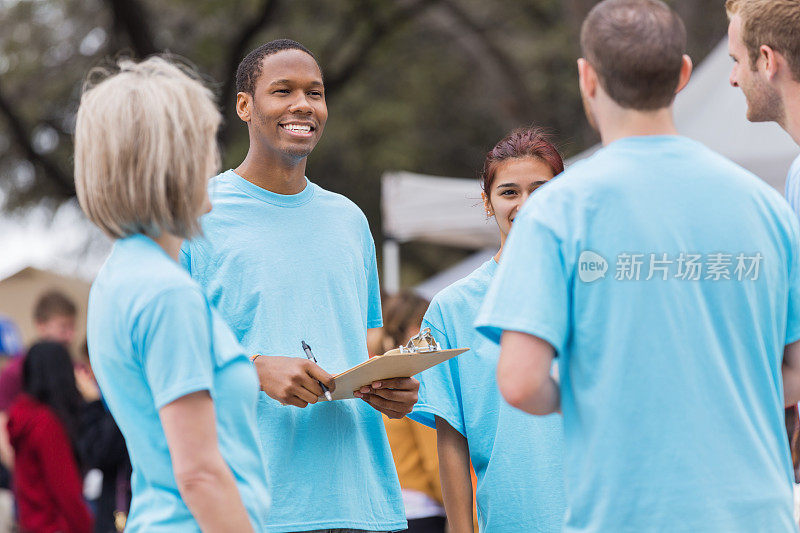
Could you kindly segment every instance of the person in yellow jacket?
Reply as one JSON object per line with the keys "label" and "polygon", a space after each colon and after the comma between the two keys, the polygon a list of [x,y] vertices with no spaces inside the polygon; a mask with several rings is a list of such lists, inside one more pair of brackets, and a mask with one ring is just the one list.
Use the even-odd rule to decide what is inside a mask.
{"label": "person in yellow jacket", "polygon": [[[383,417],[400,483],[410,533],[444,533],[446,524],[441,489],[435,430],[424,426],[407,418],[391,419]],[[429,302],[410,292],[402,292],[384,300],[384,316],[383,337],[375,340],[370,352],[383,353],[404,343],[419,331],[419,327]]]}

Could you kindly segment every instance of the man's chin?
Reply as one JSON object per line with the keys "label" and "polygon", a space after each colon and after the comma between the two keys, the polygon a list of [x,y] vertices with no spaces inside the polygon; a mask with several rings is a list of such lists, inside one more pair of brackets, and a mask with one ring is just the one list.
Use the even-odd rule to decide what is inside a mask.
{"label": "man's chin", "polygon": [[754,123],[767,122],[771,121],[771,119],[767,118],[764,113],[762,113],[752,107],[748,106],[746,116],[747,120]]}
{"label": "man's chin", "polygon": [[316,143],[309,145],[290,145],[285,147],[282,151],[285,154],[293,158],[301,159],[306,157],[310,155],[316,145]]}

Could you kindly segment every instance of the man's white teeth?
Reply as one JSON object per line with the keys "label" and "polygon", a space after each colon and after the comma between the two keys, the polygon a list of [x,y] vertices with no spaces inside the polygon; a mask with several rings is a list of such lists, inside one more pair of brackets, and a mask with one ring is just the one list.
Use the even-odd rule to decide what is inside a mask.
{"label": "man's white teeth", "polygon": [[287,124],[286,125],[282,125],[282,127],[293,132],[302,133],[309,133],[311,130],[310,126],[305,125],[305,126],[301,125]]}

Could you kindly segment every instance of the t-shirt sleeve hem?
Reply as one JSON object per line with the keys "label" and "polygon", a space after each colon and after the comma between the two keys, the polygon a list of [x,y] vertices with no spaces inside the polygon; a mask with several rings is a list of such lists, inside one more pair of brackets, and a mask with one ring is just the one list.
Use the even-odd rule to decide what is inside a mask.
{"label": "t-shirt sleeve hem", "polygon": [[460,420],[453,414],[446,414],[441,410],[428,404],[416,404],[412,412],[408,416],[410,419],[432,428],[436,429],[435,418],[438,417],[444,420],[463,436],[466,437],[464,428]]}
{"label": "t-shirt sleeve hem", "polygon": [[168,404],[182,397],[195,392],[206,390],[212,393],[212,387],[208,380],[204,379],[180,384],[160,393],[154,397],[154,403],[157,410],[159,410]]}
{"label": "t-shirt sleeve hem", "polygon": [[787,345],[791,344],[800,340],[800,327],[799,327],[794,330],[788,333],[787,334],[786,338],[785,345]]}
{"label": "t-shirt sleeve hem", "polygon": [[494,342],[499,344],[501,336],[503,331],[513,331],[525,333],[542,339],[549,343],[555,350],[557,354],[563,353],[564,347],[562,344],[561,337],[550,328],[545,326],[534,324],[525,324],[518,321],[511,321],[496,320],[494,321],[478,321],[476,324],[477,331]]}
{"label": "t-shirt sleeve hem", "polygon": [[367,324],[367,328],[369,329],[374,328],[378,328],[383,326],[382,318],[378,317],[380,318],[375,318],[368,320]]}

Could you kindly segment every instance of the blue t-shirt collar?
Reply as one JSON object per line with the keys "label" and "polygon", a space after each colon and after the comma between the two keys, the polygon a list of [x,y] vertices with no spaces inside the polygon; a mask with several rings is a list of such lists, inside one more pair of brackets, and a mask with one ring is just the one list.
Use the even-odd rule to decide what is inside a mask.
{"label": "blue t-shirt collar", "polygon": [[649,148],[655,144],[677,143],[692,142],[690,138],[680,135],[638,135],[620,138],[610,143],[603,148],[604,150],[615,149],[621,149],[641,147]]}
{"label": "blue t-shirt collar", "polygon": [[224,173],[224,178],[228,180],[235,186],[243,192],[254,198],[277,206],[286,207],[297,207],[306,204],[314,197],[315,191],[315,187],[306,176],[306,187],[300,192],[293,195],[286,195],[273,192],[262,188],[252,183],[236,173],[232,168]]}

